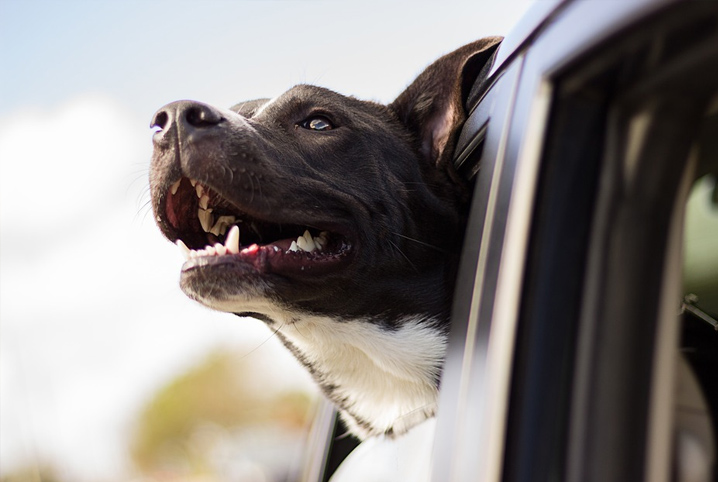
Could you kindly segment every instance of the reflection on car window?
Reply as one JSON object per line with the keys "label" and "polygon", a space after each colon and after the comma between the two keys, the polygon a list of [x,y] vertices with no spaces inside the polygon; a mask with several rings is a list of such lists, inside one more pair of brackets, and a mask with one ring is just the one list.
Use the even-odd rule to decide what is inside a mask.
{"label": "reflection on car window", "polygon": [[[678,480],[713,480],[712,475],[716,458],[716,435],[718,431],[718,389],[715,383],[715,374],[718,367],[718,191],[716,172],[699,177],[693,185],[686,204],[684,232],[684,294],[681,345],[682,358],[678,368],[675,394],[676,398],[674,449],[674,469]],[[690,474],[698,474],[697,478]]]}
{"label": "reflection on car window", "polygon": [[684,242],[684,293],[686,297],[686,304],[697,308],[714,319],[718,319],[718,188],[716,174],[708,174],[698,179],[693,187],[687,203]]}

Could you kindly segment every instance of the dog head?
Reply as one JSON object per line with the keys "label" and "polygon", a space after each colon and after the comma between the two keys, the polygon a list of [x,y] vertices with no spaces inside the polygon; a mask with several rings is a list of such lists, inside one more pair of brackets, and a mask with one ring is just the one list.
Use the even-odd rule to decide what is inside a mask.
{"label": "dog head", "polygon": [[[466,46],[434,63],[389,106],[365,102],[318,87],[300,84],[272,100],[247,101],[225,110],[186,100],[165,106],[154,117],[154,150],[150,181],[153,211],[163,233],[172,241],[180,240],[194,252],[182,268],[181,286],[187,295],[215,309],[272,318],[262,307],[268,300],[297,311],[351,317],[416,313],[445,315],[450,294],[445,287],[453,275],[462,233],[461,208],[465,188],[452,177],[449,159],[453,136],[465,117],[462,102],[462,80],[484,63],[486,48],[496,42],[490,39]],[[233,225],[239,226],[238,252],[222,256],[205,246],[224,245]]]}
{"label": "dog head", "polygon": [[[452,171],[451,158],[455,138],[466,116],[463,100],[499,40],[491,37],[466,46],[432,63],[391,105],[363,101],[316,86],[299,85],[273,99],[253,100],[224,110],[190,100],[171,103],[155,113],[150,187],[155,218],[165,236],[179,245],[188,257],[181,270],[180,286],[188,296],[213,309],[259,318],[277,327],[277,333],[341,407],[354,414],[354,426],[363,426],[365,434],[397,431],[392,420],[423,406],[422,417],[432,414],[464,224],[463,216],[468,190]],[[375,391],[397,408],[379,407],[365,389],[360,396],[356,372],[343,370],[343,352],[336,356],[319,353],[319,345],[336,347],[340,323],[347,346],[368,334],[367,328],[346,331],[353,319],[395,334],[392,339],[416,340],[419,332],[436,351],[423,361],[406,356],[385,362],[386,388]],[[291,339],[294,325],[303,339]],[[404,395],[389,390],[405,391],[410,400],[398,402]],[[375,358],[371,369],[383,370]],[[405,341],[401,350],[414,351]],[[416,372],[411,365],[427,365]],[[372,348],[357,350],[365,356]]]}

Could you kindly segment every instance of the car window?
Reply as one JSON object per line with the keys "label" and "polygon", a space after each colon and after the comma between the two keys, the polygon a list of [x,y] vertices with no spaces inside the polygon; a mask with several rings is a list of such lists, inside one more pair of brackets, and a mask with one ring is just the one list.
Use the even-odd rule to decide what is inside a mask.
{"label": "car window", "polygon": [[[681,322],[681,356],[676,377],[675,400],[675,434],[673,452],[673,463],[677,480],[713,480],[711,475],[716,459],[716,436],[718,432],[718,387],[715,382],[718,371],[718,194],[716,158],[712,159],[713,168],[708,174],[700,175],[691,187],[685,206],[683,238],[683,298]],[[699,165],[699,172],[706,170],[705,165]],[[712,134],[718,139],[718,129]]]}
{"label": "car window", "polygon": [[714,323],[718,315],[718,187],[716,183],[718,173],[709,173],[697,179],[692,188],[686,206],[684,237],[684,288],[686,308],[697,316],[705,315],[707,324]]}

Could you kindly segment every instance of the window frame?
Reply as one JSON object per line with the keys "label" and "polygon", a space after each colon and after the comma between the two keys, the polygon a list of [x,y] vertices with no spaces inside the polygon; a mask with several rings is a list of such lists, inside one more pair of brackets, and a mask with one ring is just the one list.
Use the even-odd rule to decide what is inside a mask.
{"label": "window frame", "polygon": [[[659,17],[668,18],[704,8],[677,1],[639,1],[621,3],[563,2],[529,33],[523,32],[520,40],[502,44],[488,84],[496,88],[510,69],[521,68],[513,98],[502,107],[491,106],[508,114],[500,121],[478,118],[484,104],[495,102],[485,95],[468,121],[457,151],[471,145],[473,134],[481,134],[484,150],[476,186],[478,197],[489,184],[495,191],[496,204],[475,202],[474,209],[489,209],[470,218],[455,303],[452,330],[440,399],[433,480],[498,480],[509,474],[513,480],[542,480],[528,460],[509,460],[513,463],[526,463],[525,472],[505,472],[504,461],[517,452],[504,444],[507,439],[507,406],[522,385],[513,370],[516,359],[516,333],[524,328],[519,321],[526,299],[518,294],[536,280],[524,279],[531,232],[535,233],[534,197],[544,146],[544,128],[557,108],[559,78],[569,90],[610,66],[593,56],[608,45],[631,49],[637,44],[631,32],[661,27],[653,21]],[[567,337],[578,357],[576,371],[564,395],[569,402],[569,413],[564,422],[563,459],[570,480],[666,480],[670,471],[670,405],[677,335],[676,308],[669,300],[680,300],[680,245],[682,197],[691,174],[681,166],[655,176],[644,161],[641,173],[649,181],[632,192],[643,204],[629,197],[619,202],[625,217],[636,216],[657,200],[660,190],[669,186],[674,192],[663,200],[661,219],[647,223],[647,231],[658,231],[665,241],[658,249],[640,252],[641,242],[623,246],[624,253],[607,260],[607,243],[613,236],[626,236],[634,225],[626,221],[618,231],[608,222],[617,207],[603,178],[596,196],[595,224],[584,247],[587,259],[585,287],[574,295],[573,306],[580,306],[575,339]],[[642,328],[629,332],[620,328],[619,317],[627,320],[644,310],[643,301],[653,305]],[[619,284],[624,269],[637,273],[653,272],[654,281],[642,289],[636,278],[630,283]],[[630,360],[632,368],[619,388],[611,390],[608,375]],[[604,330],[614,340],[603,347],[592,336],[613,316],[612,328]],[[484,168],[491,172],[497,164],[507,173],[502,182],[490,183]],[[636,91],[621,100],[627,108],[647,93]],[[612,445],[632,427],[639,436],[622,444]],[[618,426],[611,408],[618,404],[625,426]],[[622,457],[601,457],[600,453],[617,453],[618,446],[626,449]],[[682,106],[663,104],[664,112],[679,113]],[[619,148],[611,134],[607,131],[608,150]],[[593,395],[606,393],[603,403],[592,404]],[[620,299],[629,287],[638,299]],[[536,437],[523,454],[528,456],[541,438]],[[477,261],[489,270],[477,274]],[[594,311],[603,304],[604,313],[596,317]],[[645,379],[645,384],[631,384],[636,377]],[[606,261],[613,267],[606,272],[601,268]],[[641,334],[649,328],[656,331],[647,337]],[[630,357],[637,348],[640,360]],[[491,143],[505,147],[490,150]],[[500,259],[498,269],[490,267]]]}

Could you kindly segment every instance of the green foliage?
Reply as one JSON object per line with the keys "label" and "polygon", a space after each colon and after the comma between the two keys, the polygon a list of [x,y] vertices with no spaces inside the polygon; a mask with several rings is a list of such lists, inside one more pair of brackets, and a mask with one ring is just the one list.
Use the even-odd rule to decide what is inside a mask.
{"label": "green foliage", "polygon": [[57,475],[55,470],[49,465],[41,464],[37,466],[28,466],[17,469],[9,473],[3,474],[0,478],[0,482],[60,482],[62,479]]}
{"label": "green foliage", "polygon": [[244,360],[227,351],[218,351],[209,355],[205,360],[158,391],[153,399],[140,414],[131,448],[131,455],[138,468],[145,473],[158,471],[177,470],[198,474],[205,473],[209,470],[206,437],[204,443],[202,434],[212,430],[235,431],[248,427],[264,424],[279,424],[287,430],[296,430],[306,425],[311,400],[307,394],[302,392],[285,392],[278,395],[276,391],[263,390],[252,386],[252,367]]}

